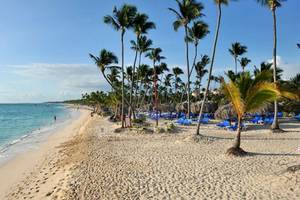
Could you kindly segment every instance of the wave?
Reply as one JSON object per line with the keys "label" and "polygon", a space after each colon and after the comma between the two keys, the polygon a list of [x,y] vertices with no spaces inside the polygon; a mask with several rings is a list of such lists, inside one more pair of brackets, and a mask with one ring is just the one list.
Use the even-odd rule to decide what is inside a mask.
{"label": "wave", "polygon": [[64,127],[70,120],[74,119],[75,116],[77,116],[78,112],[72,110],[67,108],[66,111],[67,109],[68,114],[66,114],[64,118],[60,120],[58,120],[54,123],[50,123],[42,127],[40,127],[32,131],[26,133],[17,138],[12,140],[5,144],[1,145],[0,146],[0,158],[6,158],[10,156],[11,154],[15,154],[23,151],[28,148],[25,147],[31,147],[39,143],[48,136],[60,128]]}

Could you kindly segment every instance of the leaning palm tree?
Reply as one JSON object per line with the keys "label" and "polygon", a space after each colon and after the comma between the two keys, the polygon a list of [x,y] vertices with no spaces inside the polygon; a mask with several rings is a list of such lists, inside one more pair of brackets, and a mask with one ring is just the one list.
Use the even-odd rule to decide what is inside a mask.
{"label": "leaning palm tree", "polygon": [[255,112],[259,110],[281,96],[280,92],[275,84],[268,81],[272,74],[266,71],[259,74],[253,78],[251,76],[249,72],[242,73],[235,81],[236,82],[231,81],[227,83],[222,79],[222,89],[221,89],[227,98],[231,103],[237,115],[237,134],[233,146],[227,150],[227,155],[242,156],[247,153],[240,147],[241,141],[241,130],[243,118],[246,113],[251,113]]}
{"label": "leaning palm tree", "polygon": [[[259,3],[264,6],[266,6],[271,10],[273,18],[273,33],[274,37],[273,56],[273,78],[275,85],[277,82],[276,74],[277,64],[277,25],[276,12],[277,8],[281,7],[281,3],[287,0],[255,0]],[[274,116],[273,123],[271,127],[271,130],[274,132],[281,132],[281,130],[279,126],[278,115],[278,107],[277,100],[275,100],[274,103]]]}
{"label": "leaning palm tree", "polygon": [[215,56],[217,45],[219,35],[219,31],[221,22],[222,10],[222,5],[228,5],[229,1],[230,0],[214,0],[215,4],[217,5],[218,11],[217,25],[216,29],[215,36],[214,40],[212,53],[210,66],[209,71],[209,77],[207,83],[206,89],[204,95],[201,105],[200,111],[199,114],[199,118],[197,127],[196,131],[196,135],[200,135],[200,124],[203,110],[204,106],[208,93],[210,85],[210,77],[211,77],[214,64]]}
{"label": "leaning palm tree", "polygon": [[201,12],[204,8],[203,4],[194,0],[176,0],[179,10],[179,12],[172,8],[168,9],[173,12],[176,16],[177,19],[173,22],[173,27],[176,32],[180,27],[184,27],[185,33],[185,37],[184,37],[186,48],[186,54],[187,74],[188,74],[187,79],[187,90],[188,110],[188,117],[190,117],[190,79],[189,75],[190,75],[189,55],[188,34],[188,26],[191,21],[196,19],[202,16],[203,15]]}
{"label": "leaning palm tree", "polygon": [[124,100],[125,96],[124,85],[124,37],[125,33],[128,28],[132,27],[133,21],[137,11],[136,7],[130,5],[124,4],[119,10],[118,8],[114,7],[112,16],[108,15],[104,17],[104,23],[111,25],[114,29],[121,32],[121,42],[122,60],[121,64],[122,72],[122,94],[121,113],[122,127],[123,129],[125,124],[124,113]]}
{"label": "leaning palm tree", "polygon": [[[158,79],[156,70],[157,68],[156,64],[158,61],[158,63],[163,59],[165,59],[165,57],[160,55],[162,51],[160,48],[155,48],[151,50],[152,51],[148,53],[147,52],[146,57],[149,57],[150,61],[151,59],[153,63],[153,76],[154,88],[155,106],[156,115],[158,115],[158,102],[157,79],[157,77]],[[156,117],[156,126],[158,126],[158,117]]]}
{"label": "leaning palm tree", "polygon": [[251,61],[251,60],[245,57],[244,57],[239,60],[239,61],[243,71],[244,72],[246,67]]}
{"label": "leaning palm tree", "polygon": [[232,44],[230,49],[229,50],[230,54],[233,56],[235,64],[235,72],[237,75],[237,63],[238,57],[242,55],[247,52],[247,47],[242,45],[238,42],[236,42]]}
{"label": "leaning palm tree", "polygon": [[110,79],[106,76],[105,71],[108,67],[113,64],[117,64],[118,63],[118,59],[115,55],[115,54],[111,52],[106,50],[107,49],[102,49],[100,52],[100,53],[99,57],[95,56],[91,54],[89,54],[90,56],[93,60],[97,66],[100,70],[102,74],[105,79],[114,90],[115,86],[112,83]]}
{"label": "leaning palm tree", "polygon": [[209,34],[209,29],[207,24],[201,21],[196,21],[198,22],[194,22],[192,27],[189,29],[188,40],[191,42],[193,42],[195,49],[195,54],[193,63],[192,68],[189,75],[191,78],[191,75],[196,64],[198,49],[199,41],[205,37]]}
{"label": "leaning palm tree", "polygon": [[142,34],[147,34],[150,29],[154,29],[155,28],[155,24],[153,22],[149,21],[148,20],[149,17],[145,14],[137,13],[135,17],[134,18],[132,27],[134,32],[136,36],[136,42],[132,41],[131,42],[133,45],[132,49],[135,51],[135,55],[134,59],[132,76],[131,79],[130,98],[130,103],[132,106],[130,109],[129,115],[130,123],[131,125],[131,119],[132,113],[133,111],[133,116],[135,119],[134,109],[133,105],[134,105],[132,101],[133,101],[132,94],[133,96],[133,88],[135,83],[134,76],[136,69],[136,65],[138,54],[138,53],[140,50],[138,46],[138,43]]}

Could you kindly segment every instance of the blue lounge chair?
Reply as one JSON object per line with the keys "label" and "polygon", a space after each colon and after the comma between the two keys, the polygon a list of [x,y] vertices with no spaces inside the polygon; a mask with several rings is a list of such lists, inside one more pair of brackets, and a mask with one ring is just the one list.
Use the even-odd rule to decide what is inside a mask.
{"label": "blue lounge chair", "polygon": [[[235,123],[235,124],[231,126],[227,126],[227,129],[231,131],[236,131],[238,127],[238,123]],[[245,124],[242,123],[241,126],[242,129],[246,128]]]}
{"label": "blue lounge chair", "polygon": [[183,118],[181,118],[179,119],[175,122],[181,125],[191,125],[192,124],[192,120]]}
{"label": "blue lounge chair", "polygon": [[230,126],[230,122],[227,120],[224,121],[219,123],[218,122],[217,126],[223,128]]}
{"label": "blue lounge chair", "polygon": [[299,114],[294,117],[294,118],[299,121],[300,121],[300,114]]}
{"label": "blue lounge chair", "polygon": [[253,123],[257,124],[263,122],[263,120],[261,116],[255,116],[254,118],[249,121],[252,123]]}
{"label": "blue lounge chair", "polygon": [[271,117],[266,117],[264,120],[264,124],[269,125],[273,123],[273,118]]}
{"label": "blue lounge chair", "polygon": [[210,120],[209,118],[205,117],[203,118],[201,118],[200,123],[204,124],[208,124]]}

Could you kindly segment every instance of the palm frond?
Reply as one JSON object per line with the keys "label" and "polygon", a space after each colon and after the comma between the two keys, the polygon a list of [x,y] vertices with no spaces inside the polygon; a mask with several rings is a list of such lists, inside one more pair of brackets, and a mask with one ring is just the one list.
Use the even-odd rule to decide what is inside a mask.
{"label": "palm frond", "polygon": [[252,90],[248,92],[248,95],[245,101],[247,102],[246,105],[246,110],[249,112],[254,112],[259,110],[271,103],[275,100],[279,98],[280,96],[281,95],[276,86],[274,83],[266,82],[260,82],[250,89]]}
{"label": "palm frond", "polygon": [[222,82],[222,90],[225,95],[231,102],[237,114],[237,115],[241,117],[244,114],[245,110],[244,102],[242,98],[238,87],[231,81],[232,82],[228,83]]}

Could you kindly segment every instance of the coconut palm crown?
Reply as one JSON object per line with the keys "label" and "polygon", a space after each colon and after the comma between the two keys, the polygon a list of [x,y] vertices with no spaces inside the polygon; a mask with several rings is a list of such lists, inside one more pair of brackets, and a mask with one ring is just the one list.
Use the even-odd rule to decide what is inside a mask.
{"label": "coconut palm crown", "polygon": [[243,117],[246,113],[252,113],[257,111],[263,108],[270,103],[277,99],[282,95],[275,84],[268,81],[272,77],[272,73],[265,71],[258,74],[252,78],[249,72],[242,73],[234,82],[230,80],[227,84],[223,79],[222,82],[222,91],[233,106],[238,118],[238,126],[237,135],[234,144],[232,148],[228,149],[227,153],[233,155],[237,156],[247,154],[244,150],[240,148],[241,132],[241,125]]}
{"label": "coconut palm crown", "polygon": [[242,45],[238,42],[236,42],[232,44],[230,49],[229,50],[230,54],[234,57],[235,65],[235,73],[237,73],[237,61],[238,57],[242,55],[247,52],[247,47]]}
{"label": "coconut palm crown", "polygon": [[179,11],[174,10],[176,9],[170,8],[169,9],[169,10],[176,14],[177,19],[173,22],[173,27],[176,32],[180,27],[184,27],[188,25],[191,21],[200,17],[203,15],[201,12],[204,8],[203,4],[194,0],[176,0],[176,1],[178,5]]}

